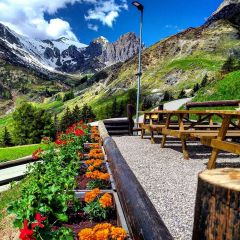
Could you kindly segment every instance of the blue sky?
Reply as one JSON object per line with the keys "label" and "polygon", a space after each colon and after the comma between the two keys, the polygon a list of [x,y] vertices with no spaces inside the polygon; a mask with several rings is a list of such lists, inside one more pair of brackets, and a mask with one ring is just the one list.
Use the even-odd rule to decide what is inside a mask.
{"label": "blue sky", "polygon": [[[198,26],[204,23],[205,19],[211,15],[221,3],[223,0],[172,0],[168,1],[162,0],[141,0],[140,2],[145,6],[144,13],[144,43],[148,46],[168,36],[176,33],[191,26],[194,27]],[[116,40],[121,35],[127,32],[133,31],[139,34],[139,12],[131,4],[132,1],[128,1],[128,10],[124,10],[120,12],[119,16],[114,23],[112,27],[105,26],[96,20],[91,21],[93,25],[98,25],[98,32],[88,29],[84,16],[89,8],[89,4],[76,4],[72,6],[69,5],[67,8],[59,10],[55,16],[67,20],[70,24],[73,31],[81,41],[87,44],[93,39],[101,35],[105,37],[111,42]]]}
{"label": "blue sky", "polygon": [[[99,36],[104,36],[111,42],[116,41],[120,35],[130,31],[139,34],[139,11],[131,5],[132,1],[124,0],[33,0],[23,0],[19,1],[13,0],[0,0],[0,21],[19,33],[33,38],[44,39],[55,39],[61,36],[66,36],[73,39],[77,39],[88,45],[90,41]],[[166,37],[176,33],[189,27],[197,27],[204,23],[206,18],[210,16],[217,8],[223,0],[168,0],[138,0],[145,6],[144,13],[144,23],[143,40],[146,46],[148,46]]]}

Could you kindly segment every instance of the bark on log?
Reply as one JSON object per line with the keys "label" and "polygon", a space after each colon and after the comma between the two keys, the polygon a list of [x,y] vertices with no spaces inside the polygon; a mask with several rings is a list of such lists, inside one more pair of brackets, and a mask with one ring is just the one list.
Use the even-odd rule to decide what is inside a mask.
{"label": "bark on log", "polygon": [[197,195],[196,199],[194,224],[193,235],[193,240],[235,240],[240,239],[240,169],[223,168],[223,169],[205,170],[199,174],[198,181]]}

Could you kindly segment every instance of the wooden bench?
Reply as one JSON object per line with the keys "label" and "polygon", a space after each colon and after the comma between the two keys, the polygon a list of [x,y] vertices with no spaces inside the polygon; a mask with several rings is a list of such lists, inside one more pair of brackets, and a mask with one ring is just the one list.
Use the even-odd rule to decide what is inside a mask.
{"label": "wooden bench", "polygon": [[[202,111],[190,110],[191,111],[183,110],[163,112],[167,115],[167,119],[166,123],[165,128],[162,129],[163,138],[162,139],[161,147],[165,146],[167,136],[172,136],[176,137],[180,139],[182,144],[182,149],[183,155],[185,159],[189,159],[186,141],[189,139],[194,138],[200,139],[203,144],[212,147],[213,149],[211,156],[208,163],[208,168],[214,168],[216,160],[219,150],[229,149],[229,152],[238,153],[239,151],[240,144],[227,142],[225,139],[226,137],[231,138],[240,138],[240,111],[231,111],[227,110],[223,111],[209,110]],[[215,115],[223,119],[221,124],[216,125],[201,125],[202,120],[213,118],[211,117]],[[172,129],[170,124],[172,116],[178,117],[179,123],[179,129]],[[189,116],[194,114],[198,116],[199,120],[195,122],[191,122]],[[189,125],[184,124],[183,118]],[[196,128],[197,126],[200,130]],[[210,130],[214,128],[214,130]]]}

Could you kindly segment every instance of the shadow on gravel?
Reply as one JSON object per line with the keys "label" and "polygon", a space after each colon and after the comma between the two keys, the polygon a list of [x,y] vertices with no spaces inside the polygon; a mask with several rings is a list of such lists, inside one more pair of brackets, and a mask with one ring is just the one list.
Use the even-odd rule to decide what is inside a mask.
{"label": "shadow on gravel", "polygon": [[[211,152],[211,148],[203,145],[200,145],[198,141],[187,141],[187,146],[189,153],[190,158],[194,160],[198,160],[202,159],[205,160],[210,158]],[[165,146],[165,148],[169,148],[181,153],[182,153],[182,151],[181,142],[176,138],[168,137]],[[235,155],[230,153],[220,151],[219,156],[221,158],[231,159],[235,159],[239,158],[239,155]],[[217,163],[221,166],[216,166],[219,167],[236,167],[234,168],[240,167],[240,163],[232,162],[233,163],[230,162],[226,163]],[[161,136],[159,136],[155,138],[155,144],[156,144],[160,145],[162,140]],[[150,137],[146,137],[143,139],[148,139],[150,140]],[[150,142],[148,143],[151,144]]]}

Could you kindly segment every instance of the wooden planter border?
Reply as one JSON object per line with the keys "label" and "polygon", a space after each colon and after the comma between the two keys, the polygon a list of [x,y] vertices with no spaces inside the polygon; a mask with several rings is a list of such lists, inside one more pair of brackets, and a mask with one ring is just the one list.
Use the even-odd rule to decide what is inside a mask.
{"label": "wooden planter border", "polygon": [[101,120],[99,123],[99,129],[105,151],[113,176],[116,186],[118,196],[123,209],[124,214],[126,219],[129,230],[130,235],[132,239],[157,240],[172,240],[173,238],[156,210],[154,206],[148,197],[145,191],[129,167],[126,161],[123,157],[114,141],[108,134],[103,122]]}

